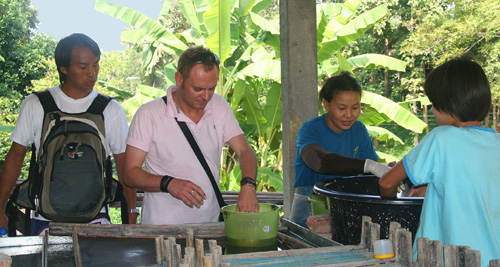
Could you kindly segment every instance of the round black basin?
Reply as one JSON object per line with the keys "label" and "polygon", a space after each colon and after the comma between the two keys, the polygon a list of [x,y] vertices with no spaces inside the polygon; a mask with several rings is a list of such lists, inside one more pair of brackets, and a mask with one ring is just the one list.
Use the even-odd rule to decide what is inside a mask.
{"label": "round black basin", "polygon": [[335,178],[318,182],[313,188],[316,193],[327,197],[329,201],[329,212],[331,217],[332,239],[345,245],[356,245],[360,243],[361,236],[362,216],[368,216],[372,218],[372,222],[380,224],[380,238],[388,238],[389,225],[392,221],[400,223],[402,228],[405,228],[412,232],[412,238],[414,237],[419,225],[419,220],[424,197],[413,197],[381,198],[379,192],[378,178],[374,176],[353,176],[351,177]]}

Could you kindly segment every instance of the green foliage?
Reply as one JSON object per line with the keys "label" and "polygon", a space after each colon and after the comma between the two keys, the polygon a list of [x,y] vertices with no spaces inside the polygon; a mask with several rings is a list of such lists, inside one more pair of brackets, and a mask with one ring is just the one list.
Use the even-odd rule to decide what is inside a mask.
{"label": "green foliage", "polygon": [[483,66],[491,84],[495,102],[499,101],[500,86],[498,82],[500,78],[499,70],[500,66],[498,59],[500,52],[500,2],[493,0],[472,1],[468,0],[452,1],[443,1],[438,5],[432,3],[433,1],[422,1],[413,3],[412,15],[419,15],[412,25],[412,31],[410,35],[403,43],[402,52],[409,54],[414,58],[420,58],[429,59],[428,68],[429,69],[453,57],[465,55],[473,58]]}
{"label": "green foliage", "polygon": [[[146,43],[142,65],[144,74],[154,74],[155,79],[165,81],[170,73],[175,72],[175,67],[168,67],[167,63],[179,56],[186,47],[193,44],[207,46],[221,58],[220,77],[217,92],[228,100],[249,142],[253,147],[258,157],[259,171],[258,181],[264,190],[273,191],[282,188],[274,182],[276,177],[281,179],[281,82],[279,29],[277,17],[268,17],[273,11],[263,12],[270,6],[276,11],[276,2],[272,1],[224,1],[202,1],[181,0],[176,2],[167,0],[164,4],[170,9],[163,9],[157,22],[129,8],[96,0],[96,10],[122,20],[130,24],[133,28],[122,33],[122,40],[135,45]],[[320,65],[319,80],[344,70],[352,71],[356,69],[375,69],[382,68],[387,70],[404,71],[406,66],[404,62],[391,57],[371,53],[359,54],[351,58],[346,51],[349,44],[360,38],[387,15],[387,6],[380,5],[355,15],[360,5],[361,0],[349,0],[342,4],[318,4],[318,57]],[[396,103],[386,100],[372,97],[372,101],[366,101],[366,108],[375,112],[369,117],[373,120],[388,121],[395,119],[409,129],[422,129],[422,122]],[[222,188],[234,189],[238,187],[237,182],[241,175],[233,153],[230,149],[225,149],[221,168]],[[172,32],[165,27],[165,16],[171,16],[170,10],[176,10],[176,4],[191,27],[186,27],[184,31],[176,29]],[[154,95],[148,95],[144,89],[123,104],[127,114],[131,115],[139,105],[151,99]],[[378,136],[383,139],[400,138],[386,131]],[[166,70],[161,76],[156,69]]]}
{"label": "green foliage", "polygon": [[4,97],[8,97],[10,91],[16,91],[26,95],[25,88],[31,86],[31,81],[43,77],[48,67],[42,58],[52,56],[55,46],[55,41],[50,37],[43,35],[38,35],[33,33],[38,21],[36,17],[38,11],[32,7],[29,0],[0,0],[0,56],[2,63],[0,66],[0,76],[3,80],[0,84],[0,96]]}
{"label": "green foliage", "polygon": [[[3,167],[6,155],[11,146],[11,142],[8,136],[12,130],[17,120],[17,114],[22,100],[27,94],[31,92],[30,88],[32,80],[40,79],[48,72],[48,62],[47,58],[50,58],[55,48],[55,42],[52,38],[42,34],[33,34],[38,22],[37,17],[37,10],[31,4],[29,0],[0,0],[0,76],[1,77],[0,86],[0,168]],[[29,157],[31,153],[29,151],[24,163],[21,178],[25,178],[29,164]]]}
{"label": "green foliage", "polygon": [[[100,60],[99,81],[108,85],[98,88],[99,90],[104,89],[110,85],[121,90],[131,94],[135,94],[138,86],[141,82],[139,75],[141,72],[141,53],[132,48],[126,48],[125,51],[116,51],[103,53]],[[118,97],[117,100],[121,100],[120,95],[114,91],[110,91],[110,96]]]}

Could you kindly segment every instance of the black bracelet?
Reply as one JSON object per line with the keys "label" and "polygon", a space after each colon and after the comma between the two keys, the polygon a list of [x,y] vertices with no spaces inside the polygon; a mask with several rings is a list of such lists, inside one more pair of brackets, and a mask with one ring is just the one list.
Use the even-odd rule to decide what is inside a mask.
{"label": "black bracelet", "polygon": [[244,177],[241,179],[240,186],[242,186],[247,184],[253,186],[255,188],[256,188],[256,184],[257,185],[255,180],[249,177]]}
{"label": "black bracelet", "polygon": [[166,175],[162,177],[160,185],[160,191],[166,193],[168,193],[168,187],[169,183],[173,180],[173,177]]}

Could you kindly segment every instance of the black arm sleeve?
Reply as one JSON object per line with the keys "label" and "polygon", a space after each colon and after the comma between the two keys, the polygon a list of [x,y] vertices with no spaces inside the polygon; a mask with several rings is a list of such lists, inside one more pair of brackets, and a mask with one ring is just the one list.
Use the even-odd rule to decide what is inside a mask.
{"label": "black arm sleeve", "polygon": [[300,155],[302,159],[307,166],[314,171],[322,174],[339,175],[355,175],[362,174],[364,170],[365,159],[360,159],[348,157],[336,153],[324,151],[324,148],[319,145],[315,144],[310,144],[303,148]]}

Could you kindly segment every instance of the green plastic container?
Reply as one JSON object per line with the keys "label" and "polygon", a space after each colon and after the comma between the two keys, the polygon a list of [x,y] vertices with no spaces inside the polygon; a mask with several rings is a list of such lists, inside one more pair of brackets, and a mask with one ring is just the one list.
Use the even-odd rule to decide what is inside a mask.
{"label": "green plastic container", "polygon": [[249,248],[257,248],[276,247],[277,241],[279,214],[281,207],[277,205],[269,204],[260,204],[259,213],[247,212],[236,212],[236,205],[229,205],[221,208],[224,219],[226,236],[226,244],[228,247]]}
{"label": "green plastic container", "polygon": [[307,199],[310,201],[312,214],[313,215],[329,214],[328,199],[324,196],[315,194],[311,196]]}

